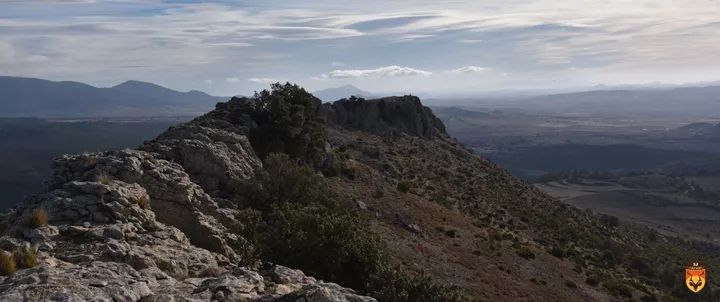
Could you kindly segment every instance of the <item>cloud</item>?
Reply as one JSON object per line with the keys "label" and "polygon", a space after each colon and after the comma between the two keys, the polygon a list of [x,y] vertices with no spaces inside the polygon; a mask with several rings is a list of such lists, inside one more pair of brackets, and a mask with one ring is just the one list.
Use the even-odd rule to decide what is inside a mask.
{"label": "cloud", "polygon": [[204,84],[211,85],[213,84],[213,80],[208,79],[204,81],[206,83]]}
{"label": "cloud", "polygon": [[338,66],[342,66],[346,65],[342,62],[337,61],[333,61],[332,63],[331,61],[331,66],[340,67]]}
{"label": "cloud", "polygon": [[271,78],[248,78],[247,81],[253,83],[258,83],[269,84],[274,83],[281,82],[280,80]]}
{"label": "cloud", "polygon": [[452,73],[464,74],[473,73],[477,73],[482,72],[488,70],[488,68],[477,66],[466,66],[455,69],[448,71]]}
{"label": "cloud", "polygon": [[5,42],[0,42],[0,64],[8,63],[14,60],[16,52],[14,47],[10,44]]}
{"label": "cloud", "polygon": [[351,70],[334,70],[323,76],[323,77],[336,78],[350,78],[373,77],[394,77],[417,76],[424,76],[431,75],[432,72],[417,69],[408,67],[403,67],[395,65],[382,67],[374,69],[369,69],[361,70],[357,69]]}
{"label": "cloud", "polygon": [[[411,82],[423,89],[444,88],[473,80],[452,77],[449,69],[459,66],[471,66],[479,60],[498,70],[511,71],[516,84],[541,74],[548,83],[576,84],[558,80],[572,65],[578,68],[576,79],[583,77],[604,78],[622,81],[633,75],[650,77],[642,80],[687,81],[720,79],[720,62],[716,59],[720,49],[720,7],[716,1],[679,0],[594,1],[590,0],[438,1],[398,1],[368,0],[360,2],[348,0],[306,2],[286,1],[229,1],[55,0],[21,1],[0,0],[0,69],[7,74],[78,80],[99,84],[142,75],[147,80],[162,82],[179,89],[217,75],[217,70],[232,70],[233,77],[224,80],[237,85],[212,85],[211,89],[249,89],[254,85],[247,80],[257,75],[268,74],[294,79],[307,78],[325,72],[329,61],[352,58],[352,63],[373,66],[379,62],[396,62],[404,66],[439,66],[433,78],[415,77]],[[331,63],[333,71],[311,79],[351,78],[429,75],[430,71],[398,66],[389,66],[365,70],[351,70],[338,61]],[[397,84],[379,80],[376,89],[393,90]],[[472,68],[459,73],[480,72]],[[227,95],[238,91],[215,92]]]}

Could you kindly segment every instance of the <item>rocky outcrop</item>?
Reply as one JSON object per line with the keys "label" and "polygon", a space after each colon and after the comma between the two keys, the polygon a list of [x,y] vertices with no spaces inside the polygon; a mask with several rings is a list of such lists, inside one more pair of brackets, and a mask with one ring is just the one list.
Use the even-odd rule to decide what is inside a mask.
{"label": "rocky outcrop", "polygon": [[[171,128],[156,139],[146,142],[138,149],[61,156],[54,162],[54,173],[47,183],[48,189],[44,192],[27,198],[0,219],[7,228],[0,239],[0,250],[11,251],[30,244],[38,253],[38,266],[21,269],[8,277],[0,277],[0,301],[132,301],[155,302],[188,301],[376,301],[342,287],[306,276],[301,271],[265,263],[261,269],[244,259],[245,239],[236,234],[243,224],[235,218],[240,211],[232,200],[237,197],[233,188],[256,173],[263,166],[247,137],[258,126],[250,113],[257,109],[250,98],[234,98],[228,102],[218,104],[215,110],[188,123]],[[365,101],[344,100],[322,106],[322,111],[330,125],[384,135],[395,135],[401,132],[424,138],[445,134],[444,126],[416,97],[407,96]],[[47,222],[32,222],[39,211],[48,217]],[[316,111],[321,102],[313,98],[314,107]]]}
{"label": "rocky outcrop", "polygon": [[[352,290],[305,276],[302,272],[278,266],[262,270],[242,266],[244,259],[235,251],[243,247],[244,239],[233,234],[236,209],[205,190],[218,190],[235,180],[248,178],[260,164],[241,132],[190,123],[170,130],[155,141],[145,144],[145,151],[129,150],[62,156],[57,159],[46,192],[27,198],[6,215],[3,222],[9,227],[0,239],[0,249],[12,251],[23,245],[31,244],[38,249],[38,266],[22,269],[7,277],[0,277],[0,301],[141,301],[145,302],[176,301],[298,301],[376,301],[371,298],[357,295]],[[41,209],[48,215],[48,225],[33,226],[29,221]]]}
{"label": "rocky outcrop", "polygon": [[425,138],[429,138],[439,135],[445,135],[446,131],[442,122],[434,115],[430,109],[422,105],[419,98],[415,96],[404,96],[402,97],[391,97],[369,100],[357,99],[351,100],[345,99],[323,105],[322,109],[328,123],[333,126],[363,131],[383,136],[387,136],[402,133]]}
{"label": "rocky outcrop", "polygon": [[[222,119],[212,119],[205,117],[186,124],[171,128],[154,140],[142,145],[141,150],[158,153],[161,158],[178,163],[183,167],[193,181],[202,187],[205,191],[214,196],[221,196],[223,192],[229,191],[233,185],[242,179],[246,179],[254,175],[255,170],[261,166],[260,161],[255,154],[247,138],[243,133],[245,128],[236,128]],[[219,127],[221,123],[226,127]]]}

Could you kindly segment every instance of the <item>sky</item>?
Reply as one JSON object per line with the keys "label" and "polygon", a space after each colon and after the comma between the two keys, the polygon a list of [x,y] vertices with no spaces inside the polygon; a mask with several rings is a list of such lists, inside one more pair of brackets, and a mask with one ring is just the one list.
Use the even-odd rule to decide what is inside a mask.
{"label": "sky", "polygon": [[217,95],[247,94],[268,87],[272,81],[291,81],[312,90],[349,84],[375,92],[436,93],[580,87],[601,84],[611,85],[655,82],[684,83],[720,80],[720,0],[543,0],[457,1],[353,0],[273,1],[47,0],[0,0],[0,75],[35,77],[56,80],[76,80],[105,88],[131,79],[152,82],[183,91],[197,89]]}

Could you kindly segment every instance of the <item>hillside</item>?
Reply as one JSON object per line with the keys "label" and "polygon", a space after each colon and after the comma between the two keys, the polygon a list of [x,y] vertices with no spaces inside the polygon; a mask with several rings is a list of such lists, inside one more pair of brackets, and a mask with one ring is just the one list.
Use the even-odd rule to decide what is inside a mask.
{"label": "hillside", "polygon": [[6,215],[2,249],[16,250],[20,259],[33,258],[32,248],[22,248],[23,241],[30,241],[39,249],[37,266],[20,261],[17,272],[0,281],[0,301],[29,297],[30,302],[62,296],[79,301],[98,299],[129,301],[180,301],[184,298],[224,301],[335,301],[385,301],[689,301],[717,301],[716,279],[699,295],[690,296],[680,279],[685,263],[701,259],[709,268],[720,264],[716,246],[684,242],[641,227],[617,222],[613,217],[592,215],[552,198],[460,145],[446,133],[443,123],[414,96],[361,100],[344,100],[326,104],[296,86],[278,84],[254,98],[234,98],[190,122],[172,128],[137,149],[58,157],[48,191],[27,199]]}
{"label": "hillside", "polygon": [[0,117],[124,117],[131,116],[136,117],[161,116],[196,115],[211,109],[213,105],[222,99],[197,91],[179,92],[149,83],[134,81],[129,81],[111,88],[100,88],[77,82],[71,82],[67,81],[59,82],[30,78],[0,76]]}

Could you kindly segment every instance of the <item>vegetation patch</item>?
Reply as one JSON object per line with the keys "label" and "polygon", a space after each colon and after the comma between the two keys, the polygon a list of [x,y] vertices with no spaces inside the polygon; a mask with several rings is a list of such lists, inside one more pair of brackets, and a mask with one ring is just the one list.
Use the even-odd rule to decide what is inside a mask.
{"label": "vegetation patch", "polygon": [[12,254],[9,253],[4,251],[0,250],[0,275],[5,276],[9,275],[15,272],[16,271],[16,267],[15,260]]}
{"label": "vegetation patch", "polygon": [[411,183],[407,181],[399,181],[397,185],[397,190],[403,193],[408,193],[411,187]]}
{"label": "vegetation patch", "polygon": [[458,288],[435,285],[429,277],[411,277],[389,262],[383,253],[384,245],[368,228],[359,213],[328,190],[323,178],[312,168],[299,163],[286,154],[270,154],[266,157],[264,168],[253,181],[243,184],[242,205],[248,207],[244,212],[242,221],[247,223],[237,231],[252,244],[240,254],[254,253],[260,259],[300,269],[312,276],[357,289],[382,301],[411,302],[436,301],[441,302],[470,301]]}
{"label": "vegetation patch", "polygon": [[38,263],[37,255],[38,253],[38,248],[29,244],[30,243],[26,243],[19,247],[13,252],[12,256],[18,266],[22,268],[30,268],[36,266]]}
{"label": "vegetation patch", "polygon": [[27,222],[27,226],[33,228],[38,228],[44,226],[48,224],[48,216],[45,210],[41,208],[32,211],[31,215],[28,218]]}

